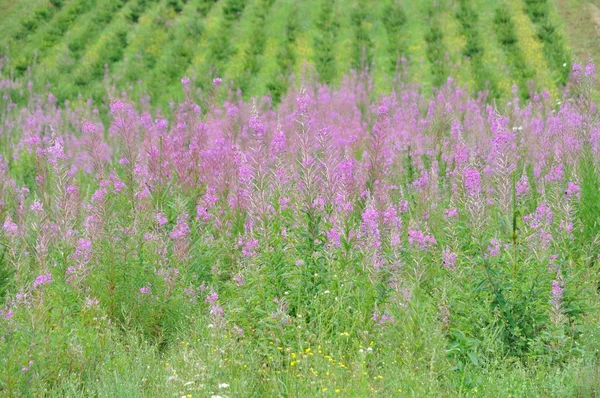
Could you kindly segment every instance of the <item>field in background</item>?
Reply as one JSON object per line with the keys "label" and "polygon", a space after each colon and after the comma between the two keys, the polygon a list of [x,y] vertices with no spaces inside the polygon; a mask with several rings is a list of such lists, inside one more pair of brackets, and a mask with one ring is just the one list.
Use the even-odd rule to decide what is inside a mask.
{"label": "field in background", "polygon": [[[15,77],[33,82],[37,88],[49,83],[60,101],[76,98],[79,92],[98,101],[105,98],[104,79],[107,74],[118,88],[149,93],[155,102],[165,105],[168,99],[180,97],[178,86],[181,76],[190,76],[197,87],[206,89],[214,77],[221,77],[243,92],[245,98],[269,94],[277,101],[290,85],[288,77],[293,72],[296,84],[304,73],[317,73],[323,82],[339,84],[342,76],[352,69],[370,68],[378,93],[388,90],[396,71],[402,71],[403,79],[421,83],[426,90],[439,86],[450,76],[473,91],[489,90],[492,98],[504,98],[510,95],[513,83],[522,87],[522,99],[528,96],[527,81],[554,94],[565,82],[571,57],[559,11],[570,8],[580,13],[580,7],[544,0],[475,1],[317,0],[296,1],[292,0],[64,0],[12,2],[2,0],[0,22],[0,48],[6,48]],[[578,33],[570,27],[581,25],[576,22],[566,26],[576,41],[584,34],[592,44],[589,32]],[[576,42],[577,55],[584,56],[587,46]]]}
{"label": "field in background", "polygon": [[[600,0],[558,0],[556,4],[564,23],[565,28],[572,50],[574,56],[584,61],[592,61],[598,63],[600,60]],[[596,93],[596,100],[600,99]]]}

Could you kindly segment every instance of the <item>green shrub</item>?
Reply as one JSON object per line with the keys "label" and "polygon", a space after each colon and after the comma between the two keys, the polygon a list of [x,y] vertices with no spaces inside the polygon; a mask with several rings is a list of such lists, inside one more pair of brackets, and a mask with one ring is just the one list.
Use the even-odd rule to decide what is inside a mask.
{"label": "green shrub", "polygon": [[232,23],[240,18],[246,6],[246,0],[226,0],[223,9],[223,15],[227,25]]}
{"label": "green shrub", "polygon": [[432,22],[429,30],[424,37],[427,44],[427,57],[432,66],[433,85],[438,87],[445,83],[449,74],[447,66],[447,62],[445,58],[447,53],[443,40],[443,33],[436,22]]}
{"label": "green shrub", "polygon": [[388,46],[388,52],[391,57],[390,72],[395,72],[396,70],[399,59],[405,55],[407,45],[403,37],[403,28],[407,20],[406,14],[403,8],[399,2],[392,0],[383,9],[382,21],[385,27],[389,43]]}
{"label": "green shrub", "polygon": [[335,78],[336,72],[336,67],[334,49],[336,37],[338,33],[339,26],[334,15],[334,8],[335,2],[327,1],[321,2],[321,7],[318,19],[316,23],[317,30],[314,40],[314,45],[316,58],[315,63],[316,69],[319,74],[319,79],[329,84]]}
{"label": "green shrub", "polygon": [[288,82],[291,71],[296,62],[296,57],[294,49],[294,45],[298,31],[298,18],[295,6],[293,5],[288,15],[285,33],[285,38],[279,49],[277,58],[278,72],[275,76],[273,76],[266,86],[274,103],[278,103],[287,90]]}
{"label": "green shrub", "polygon": [[364,0],[359,0],[352,10],[351,15],[351,20],[353,27],[354,38],[352,50],[352,67],[358,71],[371,67],[372,57],[372,50],[373,46],[370,39],[366,26],[369,16],[367,9],[367,5]]}

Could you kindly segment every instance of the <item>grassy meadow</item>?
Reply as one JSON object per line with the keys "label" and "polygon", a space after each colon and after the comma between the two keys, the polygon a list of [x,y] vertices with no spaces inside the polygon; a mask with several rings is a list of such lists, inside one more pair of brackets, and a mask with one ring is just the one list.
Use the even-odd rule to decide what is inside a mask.
{"label": "grassy meadow", "polygon": [[600,392],[600,120],[596,66],[600,27],[595,0],[424,0],[102,0],[0,1],[0,396],[15,397],[596,397]]}

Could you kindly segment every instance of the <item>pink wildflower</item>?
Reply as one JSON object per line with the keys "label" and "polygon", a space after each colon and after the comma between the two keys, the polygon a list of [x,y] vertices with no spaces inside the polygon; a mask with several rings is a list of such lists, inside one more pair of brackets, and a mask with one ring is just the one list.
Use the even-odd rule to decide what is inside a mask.
{"label": "pink wildflower", "polygon": [[52,278],[50,273],[47,274],[39,275],[35,280],[33,285],[34,287],[35,288],[39,286],[41,286],[52,283]]}

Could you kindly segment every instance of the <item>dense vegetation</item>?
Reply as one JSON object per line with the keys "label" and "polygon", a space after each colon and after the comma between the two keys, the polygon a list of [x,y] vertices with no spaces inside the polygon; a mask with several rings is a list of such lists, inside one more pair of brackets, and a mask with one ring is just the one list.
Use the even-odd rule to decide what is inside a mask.
{"label": "dense vegetation", "polygon": [[[0,46],[17,78],[33,82],[36,89],[51,84],[59,102],[76,99],[79,93],[100,103],[107,100],[105,90],[106,78],[119,90],[130,90],[135,97],[148,92],[154,105],[167,106],[172,99],[182,99],[177,83],[183,75],[189,76],[196,87],[209,91],[213,77],[220,77],[234,89],[241,89],[246,101],[252,96],[268,94],[278,102],[290,84],[298,84],[304,72],[314,70],[322,82],[337,85],[350,69],[372,71],[376,92],[387,92],[399,70],[406,81],[419,81],[425,88],[440,87],[450,75],[473,91],[489,90],[490,98],[510,98],[513,83],[523,88],[523,99],[527,94],[529,81],[552,92],[565,85],[571,60],[562,29],[551,2],[544,0],[512,0],[508,2],[430,0],[421,2],[352,0],[334,1],[310,0],[299,3],[294,0],[64,0],[48,2],[30,0],[34,12],[5,16],[18,19],[0,40]],[[498,52],[506,54],[506,66],[492,67],[503,62],[495,57]]]}
{"label": "dense vegetation", "polygon": [[600,118],[595,64],[573,62],[554,2],[547,0],[424,0],[105,0],[0,1],[0,108],[0,396],[99,397],[461,396],[596,397],[600,387]]}
{"label": "dense vegetation", "polygon": [[[90,100],[62,110],[52,92],[37,93],[6,76],[2,79],[0,192],[2,224],[0,266],[0,393],[10,396],[189,396],[373,395],[491,395],[544,396],[593,395],[598,386],[600,253],[600,126],[595,105],[590,101],[595,67],[575,64],[567,96],[558,106],[546,92],[528,94],[532,102],[521,105],[518,96],[499,109],[466,95],[463,88],[446,82],[430,100],[414,86],[398,82],[389,95],[375,96],[368,74],[346,76],[337,90],[306,79],[303,90],[288,89],[275,111],[269,98],[249,103],[233,92],[220,104],[221,79],[215,79],[208,98],[187,78],[182,79],[184,99],[167,115],[141,103],[114,96],[104,125]],[[17,106],[18,94],[29,100],[26,106]]]}

